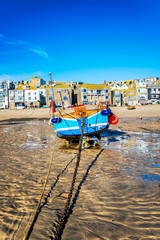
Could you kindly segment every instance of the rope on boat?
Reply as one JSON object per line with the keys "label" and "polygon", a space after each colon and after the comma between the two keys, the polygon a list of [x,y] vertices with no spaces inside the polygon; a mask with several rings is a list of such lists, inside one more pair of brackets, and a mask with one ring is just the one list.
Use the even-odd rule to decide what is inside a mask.
{"label": "rope on boat", "polygon": [[[42,199],[45,191],[49,176],[53,160],[54,152],[55,152],[55,148],[57,136],[57,134],[55,134],[55,137],[53,146],[52,155],[51,157],[49,166],[48,171],[45,182],[43,188],[43,190],[42,190],[38,204],[33,216],[32,220],[26,234],[24,238],[24,240],[28,240],[33,229],[33,227],[37,219],[39,212],[39,211],[41,204]],[[58,129],[58,125],[57,123],[57,127]]]}
{"label": "rope on boat", "polygon": [[[78,117],[71,115],[73,114],[68,113],[63,110],[63,111],[66,115],[70,116],[75,119],[76,119],[77,121]],[[60,110],[59,111],[61,114]],[[62,114],[61,115],[62,117]]]}
{"label": "rope on boat", "polygon": [[82,145],[83,138],[84,124],[84,119],[82,122],[81,130],[81,134],[79,146],[78,150],[76,166],[74,171],[73,178],[70,189],[67,200],[65,207],[64,212],[60,219],[59,219],[57,228],[55,234],[55,240],[60,240],[66,223],[67,222],[67,218],[69,213],[69,209],[72,196],[74,188],[75,180],[76,182],[76,177],[78,170],[79,165],[81,157]]}

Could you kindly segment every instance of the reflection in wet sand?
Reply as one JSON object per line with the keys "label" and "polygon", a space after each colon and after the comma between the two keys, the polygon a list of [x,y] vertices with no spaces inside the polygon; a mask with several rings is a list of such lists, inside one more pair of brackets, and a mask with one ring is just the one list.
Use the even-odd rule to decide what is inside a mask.
{"label": "reflection in wet sand", "polygon": [[[160,232],[159,220],[160,212],[159,194],[160,168],[159,150],[160,136],[159,131],[153,131],[158,125],[150,131],[146,130],[152,125],[144,122],[143,123],[145,130],[139,129],[141,123],[133,127],[132,121],[128,121],[118,124],[119,128],[110,130],[102,135],[102,139],[98,142],[102,149],[95,148],[82,151],[82,156],[79,168],[68,220],[61,239],[107,239],[111,240],[126,239],[158,239]],[[46,122],[33,120],[29,122],[12,122],[14,124],[0,123],[1,145],[0,153],[1,171],[0,196],[0,233],[1,239],[15,239],[19,240],[23,238],[32,217],[41,193],[47,172],[52,151],[54,136],[51,127]],[[62,149],[63,141],[58,139],[53,164],[49,180],[40,212],[31,235],[29,239],[54,239],[54,233],[58,216],[63,213],[73,174],[75,165],[77,149]]]}

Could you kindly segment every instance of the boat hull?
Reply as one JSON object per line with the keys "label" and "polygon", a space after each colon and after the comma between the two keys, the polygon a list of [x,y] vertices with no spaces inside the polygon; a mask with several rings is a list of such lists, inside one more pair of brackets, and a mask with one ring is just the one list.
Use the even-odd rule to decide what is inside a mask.
{"label": "boat hull", "polygon": [[76,139],[80,138],[81,134],[82,123],[84,124],[83,135],[86,136],[97,136],[101,133],[107,130],[109,126],[108,117],[108,115],[102,115],[101,112],[97,112],[99,113],[94,113],[93,115],[89,116],[86,118],[82,118],[74,119],[70,118],[62,117],[62,121],[59,123],[55,123],[53,124],[54,130],[56,133],[58,137],[66,139]]}

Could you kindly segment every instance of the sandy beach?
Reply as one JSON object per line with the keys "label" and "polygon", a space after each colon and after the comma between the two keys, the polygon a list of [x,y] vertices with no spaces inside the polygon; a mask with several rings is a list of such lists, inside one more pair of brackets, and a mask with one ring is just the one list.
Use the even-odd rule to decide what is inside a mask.
{"label": "sandy beach", "polygon": [[[51,115],[51,110],[48,108],[42,108],[38,109],[11,110],[9,109],[0,110],[0,121],[8,120],[23,119],[49,119]],[[118,116],[120,118],[130,118],[149,117],[160,117],[160,104],[158,105],[150,105],[140,106],[136,106],[136,109],[132,110],[127,110],[127,108],[125,107],[111,107],[112,112]]]}
{"label": "sandy beach", "polygon": [[[79,167],[68,217],[62,236],[62,240],[84,240],[88,239],[123,240],[134,240],[139,239],[144,240],[159,239],[160,233],[159,219],[160,213],[159,195],[160,173],[159,144],[160,146],[160,105],[152,106],[140,106],[133,110],[115,107],[111,109],[119,118],[119,123],[116,125],[111,125],[109,130],[103,134],[102,139],[98,141],[94,148],[82,151],[81,159]],[[52,154],[55,138],[52,126],[47,123],[51,113],[49,109],[27,109],[23,110],[0,110],[0,131],[1,137],[0,162],[1,166],[0,173],[1,178],[0,191],[0,239],[5,240],[11,239],[18,240],[23,240],[30,224],[43,188]],[[71,184],[77,156],[77,148],[66,148],[63,140],[57,138],[51,170],[47,186],[43,197],[39,214],[29,239],[34,240],[55,239],[55,232],[57,228],[57,222],[59,218],[63,213]]]}

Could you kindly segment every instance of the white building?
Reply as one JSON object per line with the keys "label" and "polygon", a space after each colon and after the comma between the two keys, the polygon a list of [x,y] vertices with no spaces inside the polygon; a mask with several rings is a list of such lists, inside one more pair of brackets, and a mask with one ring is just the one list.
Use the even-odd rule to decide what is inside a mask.
{"label": "white building", "polygon": [[39,107],[40,103],[40,93],[39,89],[35,89],[37,90],[25,90],[25,103],[26,105],[31,107],[34,106]]}
{"label": "white building", "polygon": [[147,87],[148,82],[149,84],[149,79],[137,79],[136,81],[135,79],[137,94],[137,103],[139,104],[143,104],[147,103],[148,98]]}
{"label": "white building", "polygon": [[3,109],[8,108],[9,108],[9,104],[8,91],[8,83],[5,81],[0,81],[0,107],[1,109],[5,108]]}

